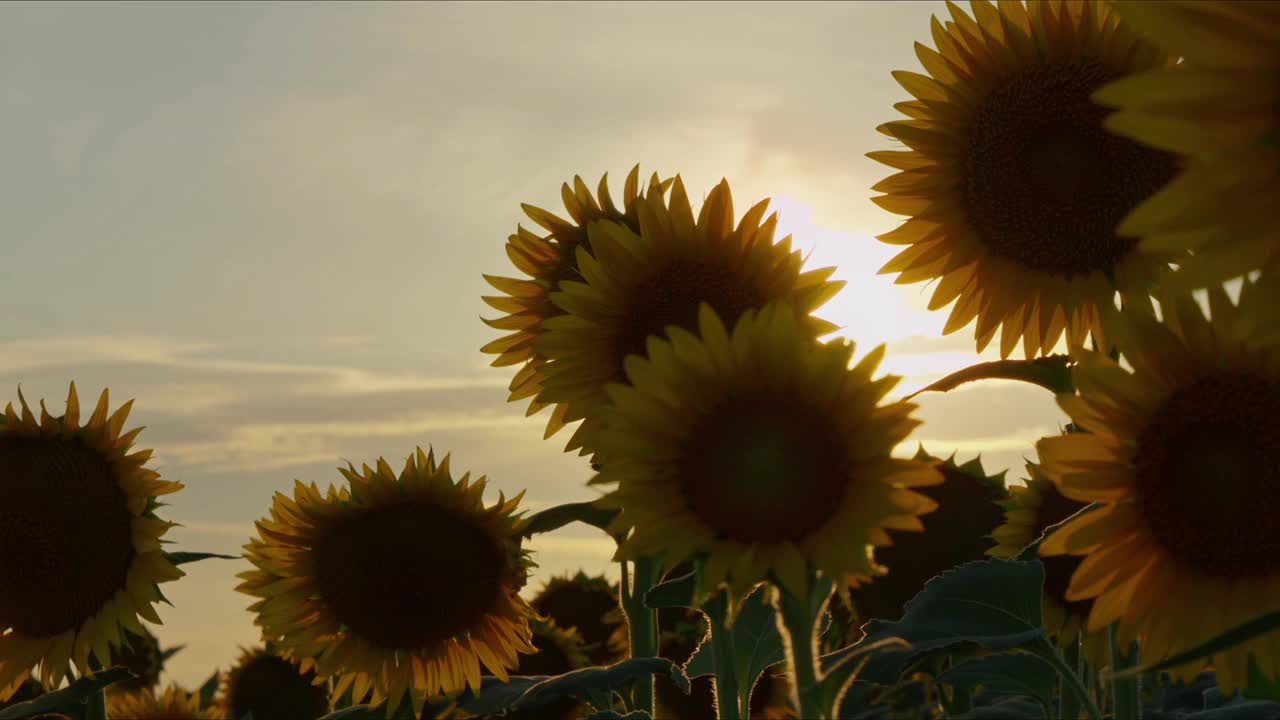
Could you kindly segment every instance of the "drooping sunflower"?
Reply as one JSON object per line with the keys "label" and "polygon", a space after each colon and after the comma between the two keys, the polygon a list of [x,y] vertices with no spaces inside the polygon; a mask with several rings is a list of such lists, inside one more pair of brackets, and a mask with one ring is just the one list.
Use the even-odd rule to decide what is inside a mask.
{"label": "drooping sunflower", "polygon": [[[1040,554],[1085,556],[1066,589],[1068,600],[1094,600],[1086,628],[1093,632],[1117,620],[1120,642],[1140,641],[1144,660],[1156,660],[1195,645],[1274,607],[1280,581],[1280,434],[1280,342],[1259,340],[1239,331],[1255,325],[1248,316],[1275,312],[1254,302],[1261,295],[1244,292],[1237,307],[1220,287],[1209,289],[1209,319],[1189,294],[1163,298],[1160,322],[1137,306],[1115,321],[1111,333],[1132,372],[1099,353],[1079,352],[1075,380],[1079,395],[1059,395],[1059,406],[1086,432],[1042,439],[1037,445],[1044,473],[1066,497],[1100,506],[1045,538]],[[1211,657],[1220,687],[1227,693],[1245,684],[1250,653],[1266,677],[1280,677],[1280,633],[1273,632]],[[1197,661],[1175,671],[1185,680],[1200,670]]]}
{"label": "drooping sunflower", "polygon": [[[626,178],[622,210],[616,208],[609,190],[606,175],[602,176],[596,198],[580,177],[575,175],[573,188],[567,183],[562,185],[562,198],[570,219],[566,220],[541,208],[526,204],[521,206],[530,219],[549,233],[545,238],[521,227],[508,239],[507,253],[512,262],[528,279],[484,275],[486,281],[504,295],[483,297],[486,304],[507,315],[497,319],[481,319],[491,327],[512,333],[484,345],[482,352],[498,355],[492,366],[520,366],[510,385],[510,403],[531,398],[527,415],[534,415],[549,404],[535,399],[542,387],[541,369],[546,359],[534,348],[534,340],[542,331],[542,322],[564,312],[549,299],[565,280],[581,280],[577,251],[580,247],[590,255],[592,250],[587,227],[597,220],[613,220],[639,233],[637,201],[646,196],[639,184],[639,168],[637,164]],[[545,436],[549,437],[564,426],[565,405],[556,404],[548,422]],[[650,180],[647,195],[661,199],[672,180],[661,181],[655,173]]]}
{"label": "drooping sunflower", "polygon": [[764,220],[768,200],[753,205],[734,228],[732,196],[725,180],[711,190],[695,220],[681,177],[674,178],[669,206],[653,193],[637,202],[640,229],[638,233],[617,222],[596,222],[588,228],[592,252],[578,251],[578,264],[583,281],[563,281],[551,300],[567,312],[543,323],[544,331],[533,344],[547,359],[540,401],[566,404],[565,423],[586,418],[566,448],[595,452],[586,444],[594,426],[594,411],[606,401],[605,385],[625,381],[624,360],[630,355],[645,355],[648,338],[661,337],[670,326],[696,330],[700,303],[708,303],[730,326],[745,311],[778,300],[788,301],[804,317],[807,333],[813,337],[836,329],[831,323],[808,316],[844,285],[830,280],[834,267],[802,272],[802,253],[792,250],[790,235],[775,243],[776,213]]}
{"label": "drooping sunflower", "polygon": [[886,530],[922,530],[919,515],[933,510],[935,502],[911,488],[942,483],[942,476],[930,463],[890,457],[890,451],[917,426],[909,403],[880,404],[899,377],[871,378],[883,354],[882,345],[850,369],[854,346],[846,340],[819,343],[794,308],[781,303],[742,313],[731,335],[709,303],[699,310],[698,336],[679,328],[668,329],[670,340],[649,339],[647,356],[626,359],[628,384],[612,383],[598,443],[611,460],[602,467],[599,481],[617,486],[599,502],[621,508],[615,528],[634,531],[619,548],[619,558],[645,554],[673,562],[699,555],[705,558],[699,578],[705,591],[727,581],[737,594],[771,575],[795,596],[806,596],[809,566],[847,586],[878,573],[871,547],[891,544]]}
{"label": "drooping sunflower", "polygon": [[[1048,527],[1061,523],[1089,504],[1066,497],[1043,475],[1039,465],[1027,462],[1025,485],[1008,487],[1009,497],[1003,501],[1003,523],[990,534],[998,544],[985,553],[998,558],[1013,558],[1042,536]],[[1079,639],[1086,658],[1095,668],[1109,663],[1107,637],[1104,633],[1081,634],[1093,605],[1092,600],[1067,600],[1066,591],[1071,577],[1080,564],[1081,558],[1069,556],[1041,557],[1045,572],[1044,591],[1042,597],[1042,618],[1048,635],[1061,647],[1069,647]]]}
{"label": "drooping sunflower", "polygon": [[911,533],[889,532],[893,544],[875,549],[876,562],[893,569],[890,573],[858,587],[851,595],[861,623],[874,619],[898,620],[901,616],[904,605],[916,595],[930,579],[963,563],[982,559],[992,544],[989,535],[1004,519],[999,503],[1007,496],[1002,475],[986,476],[979,457],[958,466],[953,455],[945,461],[931,456],[921,447],[915,459],[934,465],[945,480],[942,484],[919,488],[919,492],[936,502],[938,508],[922,518],[924,531]]}
{"label": "drooping sunflower", "polygon": [[1070,347],[1099,332],[1099,307],[1111,305],[1115,294],[1145,293],[1150,284],[1164,274],[1175,255],[1139,250],[1137,238],[1117,234],[1117,225],[1132,208],[1161,188],[1178,171],[1176,157],[1107,132],[1101,124],[1107,110],[1090,99],[1092,93],[1110,80],[1174,63],[1173,59],[1130,29],[1104,1],[1028,2],[972,2],[973,17],[948,1],[951,21],[932,20],[935,50],[917,42],[915,52],[929,75],[898,71],[893,75],[916,99],[895,106],[911,119],[883,124],[879,131],[906,144],[909,150],[871,152],[869,157],[901,171],[872,188],[885,194],[873,199],[882,208],[910,219],[878,239],[905,248],[880,271],[899,274],[897,283],[939,280],[928,306],[935,311],[954,302],[943,333],[955,332],[976,319],[977,349],[983,350],[1000,330],[1000,354],[1006,358],[1021,340],[1026,357],[1050,352],[1065,332]]}
{"label": "drooping sunflower", "polygon": [[277,720],[315,720],[329,712],[330,704],[327,688],[318,683],[313,669],[305,669],[295,660],[283,657],[262,647],[249,649],[241,648],[241,654],[235,666],[222,676],[219,703],[229,717],[236,720],[252,713],[254,718]]}
{"label": "drooping sunflower", "polygon": [[104,665],[121,641],[121,630],[144,633],[138,615],[154,623],[162,622],[152,606],[164,599],[157,585],[183,576],[161,551],[160,539],[173,524],[156,517],[157,497],[183,488],[181,484],[164,480],[146,466],[151,450],[131,451],[141,428],[122,433],[132,400],[108,415],[108,392],[104,390],[89,420],[82,427],[75,383],[71,383],[64,417],[50,417],[41,401],[38,421],[19,392],[21,412],[7,405],[0,436],[0,587],[0,700],[10,697],[38,664],[38,676],[47,687],[57,687],[73,663],[79,675],[91,672],[90,659]]}
{"label": "drooping sunflower", "polygon": [[592,665],[609,665],[626,657],[625,617],[621,614],[617,584],[609,581],[602,575],[589,576],[580,570],[576,575],[553,576],[529,603],[536,612],[551,619],[560,627],[578,631],[585,644]]}
{"label": "drooping sunflower", "polygon": [[1218,282],[1269,265],[1280,264],[1280,224],[1271,201],[1280,191],[1280,72],[1280,4],[1269,0],[1194,0],[1174,2],[1115,2],[1115,12],[1170,53],[1184,59],[1177,67],[1163,67],[1115,81],[1094,94],[1096,102],[1120,109],[1105,120],[1107,129],[1153,147],[1179,154],[1187,159],[1186,167],[1176,179],[1138,207],[1120,225],[1123,233],[1142,236],[1142,248],[1155,252],[1191,250],[1195,256],[1178,275],[1196,287]]}
{"label": "drooping sunflower", "polygon": [[534,611],[518,596],[532,563],[514,535],[519,497],[484,506],[485,477],[472,481],[469,473],[456,481],[451,477],[447,455],[438,464],[433,454],[417,449],[398,476],[381,457],[374,468],[339,468],[350,486],[322,492],[297,480],[292,498],[277,492],[269,517],[256,522],[260,535],[245,546],[246,556],[257,568],[241,574],[240,591],[262,599],[250,606],[266,640],[322,678],[336,677],[332,696],[335,700],[352,688],[354,702],[386,700],[389,715],[407,698],[419,713],[426,697],[479,688],[482,665],[502,680],[517,664],[517,653],[533,653],[528,620]]}
{"label": "drooping sunflower", "polygon": [[175,686],[169,686],[158,697],[152,689],[110,695],[107,700],[107,720],[227,720],[225,713],[216,706],[203,707],[198,693],[185,691]]}

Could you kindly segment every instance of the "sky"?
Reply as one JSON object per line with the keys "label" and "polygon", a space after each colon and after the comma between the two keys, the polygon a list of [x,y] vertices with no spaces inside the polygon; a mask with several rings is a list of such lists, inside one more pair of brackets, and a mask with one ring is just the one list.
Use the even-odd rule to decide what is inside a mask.
{"label": "sky", "polygon": [[[505,403],[510,368],[491,368],[479,348],[499,334],[479,321],[495,314],[479,298],[492,292],[480,274],[517,275],[503,251],[528,202],[561,214],[560,184],[580,173],[592,188],[606,171],[618,198],[628,169],[681,175],[695,204],[723,177],[730,181],[738,214],[762,198],[772,198],[780,229],[811,255],[808,267],[835,265],[848,286],[820,312],[865,351],[887,342],[884,370],[905,376],[898,395],[983,358],[973,352],[972,327],[941,337],[946,311],[928,313],[924,285],[898,286],[876,270],[895,253],[873,238],[901,221],[872,204],[869,187],[892,172],[863,154],[895,146],[874,130],[907,95],[889,75],[893,69],[919,70],[912,43],[929,41],[929,15],[947,12],[941,2],[849,3],[107,3],[0,3],[0,402],[44,398],[59,409],[73,379],[83,400],[109,386],[113,405],[136,399],[129,425],[146,425],[137,444],[156,449],[151,467],[186,485],[165,510],[176,549],[238,554],[275,493],[294,482],[341,483],[337,465],[386,457],[396,466],[418,445],[452,453],[453,468],[490,477],[492,493],[525,491],[529,510],[593,498],[584,459],[560,452],[568,434],[542,441],[543,416],[523,418],[524,405]],[[991,381],[917,399],[924,424],[902,449],[974,457],[1017,482],[1038,438],[1066,421],[1045,390]],[[258,639],[234,577],[248,562],[213,560],[186,566],[188,576],[163,588],[171,602],[155,630],[163,646],[186,645],[168,665],[168,679],[193,687]],[[537,570],[529,590],[568,570],[610,571],[611,541],[590,528],[572,527],[533,541]]]}

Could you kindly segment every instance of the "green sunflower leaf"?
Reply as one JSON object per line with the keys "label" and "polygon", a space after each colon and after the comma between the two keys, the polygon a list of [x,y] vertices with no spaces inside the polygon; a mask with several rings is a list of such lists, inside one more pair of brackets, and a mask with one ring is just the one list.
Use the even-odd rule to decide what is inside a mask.
{"label": "green sunflower leaf", "polygon": [[955,372],[924,388],[906,396],[903,400],[909,400],[924,392],[947,392],[969,382],[988,379],[1004,379],[1030,383],[1047,389],[1056,394],[1073,392],[1074,388],[1070,358],[1065,355],[1051,355],[1029,360],[1002,360],[975,364]]}
{"label": "green sunflower leaf", "polygon": [[221,677],[219,672],[215,670],[212,674],[199,688],[198,693],[201,703],[202,708],[212,703],[217,692]]}
{"label": "green sunflower leaf", "polygon": [[1209,640],[1168,658],[1139,667],[1130,668],[1116,673],[1117,678],[1135,677],[1144,673],[1163,670],[1197,660],[1225,651],[1280,628],[1280,610],[1274,610],[1237,625]]}
{"label": "green sunflower leaf", "polygon": [[1041,704],[1045,718],[1049,715],[1051,703],[1058,687],[1058,674],[1055,668],[1035,655],[1020,653],[1009,653],[971,659],[958,663],[937,677],[937,682],[971,689],[980,686],[983,692],[995,694],[1021,695],[1033,698]]}
{"label": "green sunflower leaf", "polygon": [[581,522],[606,531],[618,513],[616,509],[599,508],[594,502],[579,502],[558,505],[536,513],[526,519],[519,529],[519,533],[526,538],[536,534],[550,532],[575,522]]}
{"label": "green sunflower leaf", "polygon": [[[786,659],[782,638],[777,625],[776,611],[765,598],[767,586],[762,585],[743,601],[730,629],[735,658],[735,666],[738,670],[738,687],[749,693],[765,669]],[[690,679],[715,673],[715,664],[713,643],[705,641],[683,667]]]}
{"label": "green sunflower leaf", "polygon": [[61,713],[79,710],[103,689],[113,684],[136,676],[125,667],[113,667],[75,680],[66,688],[43,695],[33,700],[17,704],[0,711],[0,720],[17,720],[40,714]]}
{"label": "green sunflower leaf", "polygon": [[1255,656],[1251,654],[1249,664],[1247,685],[1243,692],[1244,696],[1251,699],[1276,701],[1280,703],[1280,677],[1272,678],[1267,678],[1258,666]]}
{"label": "green sunflower leaf", "polygon": [[928,653],[976,647],[998,652],[1018,648],[1030,649],[1044,634],[1041,612],[1041,597],[1044,579],[1043,566],[1038,562],[993,559],[967,563],[934,578],[906,605],[901,619],[897,621],[872,620],[863,626],[865,637],[859,642],[823,657],[824,666],[833,668],[843,664],[872,644],[897,637],[911,647],[889,646],[858,661],[864,665],[857,674],[857,678],[884,685],[896,684],[902,670],[911,662]]}
{"label": "green sunflower leaf", "polygon": [[1213,709],[1180,716],[1180,720],[1280,720],[1280,703],[1256,700],[1246,700],[1248,701],[1230,703]]}
{"label": "green sunflower leaf", "polygon": [[199,552],[164,552],[165,556],[173,565],[179,565],[202,560],[215,558],[220,559],[240,559],[242,556]]}
{"label": "green sunflower leaf", "polygon": [[695,608],[696,572],[692,572],[666,581],[652,587],[645,595],[643,599],[644,604],[648,609],[671,608],[676,607]]}
{"label": "green sunflower leaf", "polygon": [[954,716],[952,720],[1042,720],[1051,717],[1037,701],[1019,697],[1014,697],[1001,700],[991,705],[976,708],[963,714]]}
{"label": "green sunflower leaf", "polygon": [[647,712],[643,710],[636,710],[623,714],[610,710],[606,710],[587,716],[584,720],[652,720],[652,716]]}

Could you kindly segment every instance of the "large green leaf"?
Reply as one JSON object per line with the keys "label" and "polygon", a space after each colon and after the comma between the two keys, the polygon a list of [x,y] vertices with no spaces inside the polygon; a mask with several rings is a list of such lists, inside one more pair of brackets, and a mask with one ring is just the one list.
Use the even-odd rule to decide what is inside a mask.
{"label": "large green leaf", "polygon": [[113,667],[75,680],[66,688],[43,695],[33,700],[17,704],[0,711],[0,720],[16,720],[42,714],[73,712],[106,687],[118,682],[137,677],[125,667]]}
{"label": "large green leaf", "polygon": [[1058,685],[1058,673],[1050,664],[1035,655],[1024,653],[1008,653],[970,659],[960,662],[938,676],[936,682],[969,689],[979,686],[987,693],[1029,696],[1038,701],[1047,716]]}
{"label": "large green leaf", "polygon": [[467,712],[478,715],[495,715],[509,710],[533,708],[566,697],[582,698],[600,707],[608,704],[613,691],[622,689],[643,678],[657,674],[665,674],[683,691],[688,693],[690,688],[688,678],[680,666],[665,658],[642,657],[626,660],[607,667],[590,667],[551,677],[512,677],[509,682],[485,685],[477,697],[459,700],[460,707]]}
{"label": "large green leaf", "polygon": [[[739,683],[749,691],[764,670],[768,667],[785,660],[785,653],[776,619],[776,612],[766,598],[766,586],[762,585],[746,598],[733,622],[730,633],[735,652],[736,664],[740,674]],[[715,673],[714,653],[709,642],[704,642],[686,663],[684,669],[690,679]]]}
{"label": "large green leaf", "polygon": [[1182,716],[1180,720],[1280,720],[1280,703],[1250,700],[1226,705],[1213,709]]}
{"label": "large green leaf", "polygon": [[556,530],[575,522],[581,522],[606,531],[618,513],[616,509],[599,508],[594,502],[579,502],[558,505],[539,512],[527,518],[520,528],[520,534],[525,537]]}
{"label": "large green leaf", "polygon": [[1037,701],[1019,697],[1014,697],[1001,700],[993,704],[976,708],[968,712],[954,716],[951,720],[1044,720],[1047,716],[1045,710]]}
{"label": "large green leaf", "polygon": [[1073,392],[1070,358],[1065,355],[1051,355],[1029,360],[1003,360],[976,364],[955,372],[903,399],[908,400],[923,392],[947,392],[965,383],[987,379],[1000,379],[1022,381],[1043,387],[1057,394]]}
{"label": "large green leaf", "polygon": [[239,559],[243,556],[198,552],[165,552],[164,555],[172,564],[177,565],[208,559]]}
{"label": "large green leaf", "polygon": [[859,679],[886,685],[894,684],[902,670],[911,661],[927,653],[974,646],[994,651],[1027,648],[1044,635],[1041,614],[1041,599],[1044,577],[1043,567],[1039,562],[993,559],[967,563],[934,578],[905,606],[902,618],[897,621],[872,620],[863,626],[865,637],[857,643],[824,657],[824,663],[834,665],[843,662],[845,656],[859,651],[862,646],[892,638],[900,638],[910,644],[910,649],[887,647],[871,656],[859,673]]}
{"label": "large green leaf", "polygon": [[690,572],[684,575],[665,581],[654,586],[644,595],[643,602],[646,608],[654,609],[680,607],[695,608],[696,572]]}
{"label": "large green leaf", "polygon": [[1116,677],[1125,678],[1137,676],[1147,672],[1163,670],[1213,655],[1235,647],[1274,630],[1280,627],[1280,610],[1274,610],[1237,625],[1212,638],[1185,651],[1156,662],[1139,667],[1130,668],[1116,673]]}
{"label": "large green leaf", "polygon": [[636,710],[625,713],[621,713],[611,710],[605,710],[593,714],[586,717],[585,720],[652,720],[652,716],[647,712],[643,710]]}

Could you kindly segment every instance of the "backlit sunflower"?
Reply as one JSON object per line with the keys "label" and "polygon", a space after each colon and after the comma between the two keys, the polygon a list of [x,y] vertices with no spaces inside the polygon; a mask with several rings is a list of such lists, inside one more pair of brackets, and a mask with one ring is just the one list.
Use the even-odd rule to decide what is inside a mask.
{"label": "backlit sunflower", "polygon": [[[1080,352],[1074,381],[1079,395],[1059,395],[1059,405],[1084,432],[1043,439],[1037,444],[1044,474],[1069,498],[1100,506],[1046,537],[1040,554],[1085,556],[1065,592],[1069,600],[1093,599],[1087,630],[1095,631],[1117,621],[1120,642],[1140,641],[1144,661],[1162,658],[1205,641],[1232,626],[1273,609],[1280,590],[1280,412],[1280,343],[1259,341],[1239,332],[1253,313],[1274,313],[1274,307],[1256,307],[1254,294],[1245,293],[1236,307],[1220,287],[1209,290],[1210,321],[1188,294],[1161,301],[1163,322],[1135,308],[1110,330],[1132,373],[1099,353]],[[1273,632],[1211,657],[1219,684],[1225,692],[1244,686],[1250,652],[1267,677],[1280,677],[1280,632]],[[1176,671],[1185,680],[1199,671],[1202,663],[1192,662]]]}
{"label": "backlit sunflower", "polygon": [[[512,262],[528,279],[521,279],[484,275],[486,281],[504,295],[483,297],[488,305],[508,315],[494,320],[482,319],[488,326],[511,333],[485,345],[482,352],[498,355],[492,366],[520,366],[510,385],[510,402],[536,397],[542,386],[541,368],[545,360],[532,344],[542,330],[542,322],[564,312],[549,299],[563,281],[582,279],[577,257],[578,247],[592,253],[587,227],[597,220],[608,220],[622,224],[635,232],[639,232],[637,201],[644,196],[639,184],[639,165],[627,176],[621,210],[615,206],[607,185],[607,175],[601,177],[596,198],[580,177],[575,176],[572,189],[567,183],[562,185],[562,198],[570,219],[566,220],[541,208],[526,204],[521,206],[528,217],[550,234],[543,237],[521,227],[508,239],[507,253]],[[556,405],[548,422],[545,436],[549,437],[564,426],[565,405]],[[647,193],[660,199],[672,181],[660,181],[656,174],[651,177]],[[547,403],[532,399],[527,414],[532,415],[546,407]]]}
{"label": "backlit sunflower", "polygon": [[[1026,466],[1028,475],[1023,486],[1013,485],[1008,488],[1009,498],[1001,502],[1004,508],[1003,523],[990,535],[998,544],[985,554],[999,558],[1013,558],[1042,536],[1047,528],[1065,520],[1089,504],[1064,496],[1042,473],[1039,465],[1028,462]],[[1081,635],[1093,604],[1092,600],[1067,600],[1066,591],[1070,578],[1081,562],[1080,558],[1069,556],[1041,557],[1045,573],[1044,590],[1042,598],[1042,619],[1048,634],[1060,647],[1069,647],[1080,638],[1086,658],[1097,668],[1109,663],[1106,633],[1089,633]]]}
{"label": "backlit sunflower", "polygon": [[879,131],[906,144],[909,150],[872,152],[868,156],[901,171],[872,188],[885,194],[873,199],[882,209],[911,218],[879,240],[906,247],[880,271],[899,274],[898,284],[939,280],[928,305],[933,311],[954,303],[943,333],[955,332],[976,319],[977,350],[985,348],[1000,329],[1000,355],[1008,357],[1021,340],[1026,357],[1050,352],[1065,332],[1069,345],[1078,345],[1099,328],[1099,306],[1111,306],[1115,293],[1143,293],[1166,269],[1174,254],[1140,251],[1136,238],[1117,235],[1116,227],[1132,208],[1162,187],[1178,171],[1176,157],[1107,132],[1101,125],[1107,110],[1091,101],[1091,93],[1113,79],[1173,63],[1166,53],[1139,37],[1103,2],[991,2],[974,0],[972,17],[950,2],[951,22],[932,21],[935,50],[918,43],[915,50],[928,75],[897,70],[893,76],[917,99],[894,106],[911,119],[883,124]]}
{"label": "backlit sunflower", "polygon": [[519,497],[484,506],[485,478],[472,482],[469,473],[455,482],[450,475],[448,456],[439,462],[419,448],[407,461],[399,477],[381,457],[374,468],[339,468],[350,486],[322,493],[317,486],[295,482],[293,497],[276,493],[270,517],[256,522],[260,536],[245,546],[246,556],[258,569],[241,574],[240,591],[262,599],[250,606],[265,638],[323,678],[336,677],[332,695],[335,700],[352,688],[354,703],[386,701],[389,716],[408,696],[417,714],[428,696],[479,688],[482,665],[504,681],[517,663],[517,652],[532,653],[528,620],[533,611],[518,597],[532,563],[514,535]]}
{"label": "backlit sunflower", "polygon": [[875,549],[876,562],[893,569],[890,573],[857,588],[851,595],[861,623],[872,619],[899,620],[905,604],[917,594],[930,579],[963,563],[982,559],[992,544],[990,533],[1004,520],[999,503],[1006,495],[1003,474],[987,477],[979,458],[957,466],[953,456],[945,461],[930,456],[921,448],[915,459],[934,465],[945,480],[942,484],[919,488],[919,492],[937,503],[937,509],[923,517],[924,532],[890,532],[891,545]]}
{"label": "backlit sunflower", "polygon": [[1185,170],[1170,184],[1131,213],[1120,226],[1123,233],[1142,236],[1142,248],[1155,252],[1191,250],[1195,257],[1179,275],[1201,287],[1280,261],[1280,224],[1272,200],[1280,191],[1280,53],[1280,4],[1270,0],[1186,0],[1175,2],[1116,2],[1115,12],[1174,56],[1185,59],[1176,67],[1163,67],[1116,81],[1094,94],[1096,102],[1120,109],[1104,121],[1107,129],[1156,148],[1181,154],[1189,160]]}
{"label": "backlit sunflower", "polygon": [[796,596],[805,597],[809,566],[848,585],[877,573],[871,547],[891,545],[887,530],[922,530],[919,515],[935,508],[935,502],[911,488],[942,483],[942,476],[930,463],[890,457],[890,451],[918,425],[909,403],[879,404],[899,377],[871,378],[883,354],[882,345],[850,369],[854,346],[846,340],[818,343],[796,310],[782,303],[743,313],[731,335],[710,305],[704,304],[699,313],[698,336],[679,328],[669,328],[670,340],[649,339],[648,356],[627,358],[628,385],[612,383],[599,444],[611,460],[601,469],[600,482],[618,486],[600,502],[621,508],[615,527],[635,530],[619,549],[619,556],[661,556],[672,562],[701,554],[705,558],[699,578],[704,592],[727,580],[738,594],[770,575]]}
{"label": "backlit sunflower", "polygon": [[570,442],[568,449],[583,447],[594,427],[593,411],[606,401],[605,385],[624,381],[623,360],[630,355],[645,355],[647,338],[660,337],[671,327],[696,330],[700,303],[708,303],[729,326],[745,311],[778,300],[788,301],[805,319],[806,332],[813,337],[837,328],[832,324],[807,315],[832,297],[844,283],[829,281],[835,267],[802,272],[803,256],[792,249],[790,235],[775,243],[776,213],[764,219],[768,200],[751,207],[734,228],[732,198],[727,182],[722,181],[707,197],[695,221],[681,177],[675,177],[669,207],[654,193],[638,201],[639,234],[620,223],[600,222],[590,225],[591,256],[579,250],[578,261],[582,282],[563,282],[551,299],[567,313],[545,321],[534,346],[549,360],[543,369],[545,380],[539,401],[566,403],[565,422],[587,418]]}
{"label": "backlit sunflower", "polygon": [[63,418],[50,417],[41,401],[38,421],[19,392],[20,413],[8,404],[0,430],[0,588],[0,700],[9,698],[38,664],[40,678],[48,688],[58,686],[73,663],[79,675],[91,672],[91,659],[104,666],[121,642],[121,631],[144,632],[137,616],[161,623],[152,605],[164,600],[157,583],[172,581],[184,575],[163,554],[159,540],[173,524],[155,517],[158,496],[178,491],[183,485],[161,480],[156,472],[145,468],[151,450],[131,451],[141,428],[122,433],[132,400],[108,416],[108,392],[104,390],[88,422],[81,426],[79,402],[73,382]]}
{"label": "backlit sunflower", "polygon": [[107,699],[107,720],[227,720],[227,716],[218,707],[202,707],[198,693],[189,692],[171,685],[158,696],[150,689],[113,695]]}
{"label": "backlit sunflower", "polygon": [[297,662],[261,648],[243,649],[236,665],[223,675],[219,701],[228,716],[234,720],[241,718],[250,713],[256,718],[275,720],[315,720],[329,712],[330,704],[327,690],[322,684],[317,686],[315,673],[310,669],[304,670]]}
{"label": "backlit sunflower", "polygon": [[553,620],[559,627],[576,630],[585,644],[592,665],[608,665],[623,659],[627,651],[626,621],[620,610],[617,584],[609,582],[603,575],[589,576],[580,571],[574,575],[553,576],[529,603],[536,612]]}

